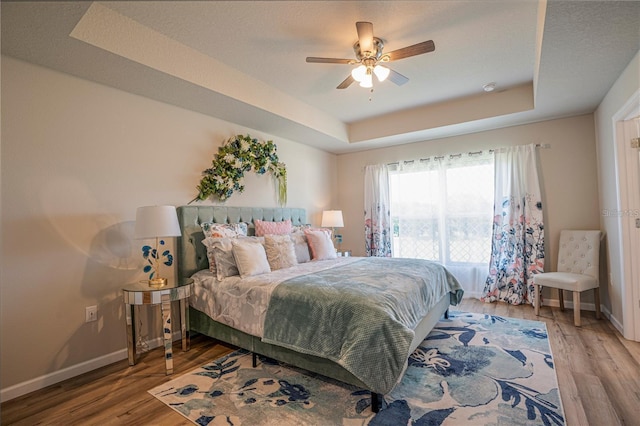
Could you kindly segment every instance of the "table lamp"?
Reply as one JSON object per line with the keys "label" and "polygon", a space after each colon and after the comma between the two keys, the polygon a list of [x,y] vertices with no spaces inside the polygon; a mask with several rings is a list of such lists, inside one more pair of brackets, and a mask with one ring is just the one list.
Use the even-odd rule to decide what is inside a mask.
{"label": "table lamp", "polygon": [[[147,244],[142,247],[143,256],[148,263],[144,268],[145,273],[151,272],[148,282],[150,287],[159,288],[167,285],[167,278],[161,277],[160,272],[162,262],[167,266],[171,266],[173,262],[173,257],[168,249],[160,253],[159,246],[166,243],[159,238],[180,236],[181,232],[177,216],[176,210],[174,206],[147,206],[137,208],[134,235],[136,239],[148,239],[155,238],[155,249]],[[164,262],[160,260],[166,258]]]}
{"label": "table lamp", "polygon": [[344,226],[343,218],[341,210],[328,210],[323,212],[321,226],[324,227],[331,227],[336,242],[340,245],[342,241],[342,235],[335,234],[335,228]]}

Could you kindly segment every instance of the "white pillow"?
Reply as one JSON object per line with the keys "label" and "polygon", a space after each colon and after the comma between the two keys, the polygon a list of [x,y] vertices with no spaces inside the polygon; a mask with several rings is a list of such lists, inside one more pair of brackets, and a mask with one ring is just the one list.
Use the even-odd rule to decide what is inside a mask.
{"label": "white pillow", "polygon": [[324,260],[337,258],[337,254],[329,233],[322,230],[306,230],[305,233],[307,237],[313,260]]}
{"label": "white pillow", "polygon": [[233,253],[239,273],[242,278],[271,272],[271,271],[264,247],[261,243],[254,241],[242,239],[232,240],[233,248]]}
{"label": "white pillow", "polygon": [[289,268],[297,264],[296,254],[293,241],[289,235],[265,235],[265,248],[267,259],[272,271],[282,269]]}

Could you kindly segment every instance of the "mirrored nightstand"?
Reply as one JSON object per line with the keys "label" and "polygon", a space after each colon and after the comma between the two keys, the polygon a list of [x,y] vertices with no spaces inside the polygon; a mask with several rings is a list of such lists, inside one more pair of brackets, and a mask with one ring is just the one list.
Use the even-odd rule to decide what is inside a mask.
{"label": "mirrored nightstand", "polygon": [[166,372],[167,375],[172,374],[173,370],[172,343],[171,302],[179,300],[181,326],[182,350],[188,352],[190,343],[188,309],[187,301],[193,290],[193,279],[188,278],[176,281],[171,278],[166,286],[159,288],[152,288],[145,282],[130,284],[123,288],[123,296],[125,305],[128,352],[129,365],[136,365],[135,309],[135,305],[147,305],[160,306],[162,317]]}

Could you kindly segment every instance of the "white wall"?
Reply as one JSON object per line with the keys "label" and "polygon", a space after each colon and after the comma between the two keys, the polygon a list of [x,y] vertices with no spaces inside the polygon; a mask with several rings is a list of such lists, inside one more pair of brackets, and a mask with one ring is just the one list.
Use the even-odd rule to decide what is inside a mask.
{"label": "white wall", "polygon": [[[2,348],[0,363],[3,390],[28,382],[34,385],[49,383],[45,379],[99,357],[127,357],[121,287],[142,278],[141,242],[132,239],[135,211],[138,206],[158,204],[184,205],[195,197],[201,171],[207,168],[222,142],[235,134],[249,134],[260,139],[272,139],[277,145],[280,160],[288,164],[288,206],[306,208],[310,221],[319,226],[321,210],[336,203],[336,156],[289,140],[285,140],[203,115],[127,93],[10,58],[2,56],[2,144],[1,148],[2,216],[1,316]],[[249,174],[244,194],[234,195],[226,205],[277,207],[274,185],[269,175]],[[99,321],[84,324],[85,306],[97,305]],[[148,331],[150,339],[159,336],[153,323]]]}
{"label": "white wall", "polygon": [[[342,231],[344,238],[343,247],[352,249],[354,255],[364,255],[364,220],[363,216],[364,200],[363,187],[364,169],[366,165],[422,158],[437,155],[475,151],[500,147],[535,143],[552,145],[550,149],[539,149],[540,176],[542,183],[547,248],[546,257],[546,268],[553,271],[557,264],[557,252],[560,229],[599,229],[598,188],[594,123],[592,114],[575,117],[549,121],[418,143],[342,155],[338,156],[339,195],[337,208],[343,209],[345,227]],[[593,296],[586,296],[584,301],[589,303]],[[544,292],[547,300],[551,294]],[[552,298],[557,298],[554,291]]]}
{"label": "white wall", "polygon": [[[600,206],[603,211],[623,211],[620,201],[620,179],[626,176],[619,176],[618,162],[623,160],[626,155],[636,155],[626,143],[623,151],[616,146],[614,117],[627,102],[640,88],[640,50],[628,65],[609,91],[599,106],[595,114],[597,137],[598,164],[600,171]],[[633,307],[629,306],[626,313],[627,317],[623,314],[623,305],[627,302],[637,302],[629,300],[625,300],[624,283],[628,288],[635,285],[640,292],[640,283],[633,283],[629,274],[625,274],[625,253],[623,248],[622,229],[623,221],[631,221],[636,219],[633,215],[602,215],[601,220],[602,226],[607,234],[608,248],[607,258],[609,271],[611,276],[607,286],[607,291],[610,301],[612,321],[619,328],[623,328],[626,320],[629,326],[633,317],[629,316]],[[625,337],[630,338],[629,330],[625,330]],[[638,259],[627,259],[636,263]],[[640,323],[635,325],[640,328]]]}

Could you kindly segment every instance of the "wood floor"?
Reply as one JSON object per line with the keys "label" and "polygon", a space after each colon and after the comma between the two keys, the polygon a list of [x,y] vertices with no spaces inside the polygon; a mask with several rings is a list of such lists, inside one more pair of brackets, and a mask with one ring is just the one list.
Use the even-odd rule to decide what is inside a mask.
{"label": "wood floor", "polygon": [[[562,312],[557,308],[542,307],[540,317],[536,318],[531,306],[513,306],[502,303],[485,304],[475,299],[465,299],[459,310],[528,319],[538,319],[546,323],[557,372],[567,425],[640,425],[640,343],[624,340],[607,320],[596,320],[593,312],[583,312],[582,328],[573,327],[573,313],[570,309]],[[152,388],[231,351],[231,347],[218,344],[202,336],[192,338],[191,351],[182,352],[178,343],[174,347],[174,376],[165,376],[161,348],[143,354],[135,366],[129,367],[125,360],[18,398],[2,403],[0,411],[0,420],[3,425],[189,425],[192,424],[146,392]]]}

